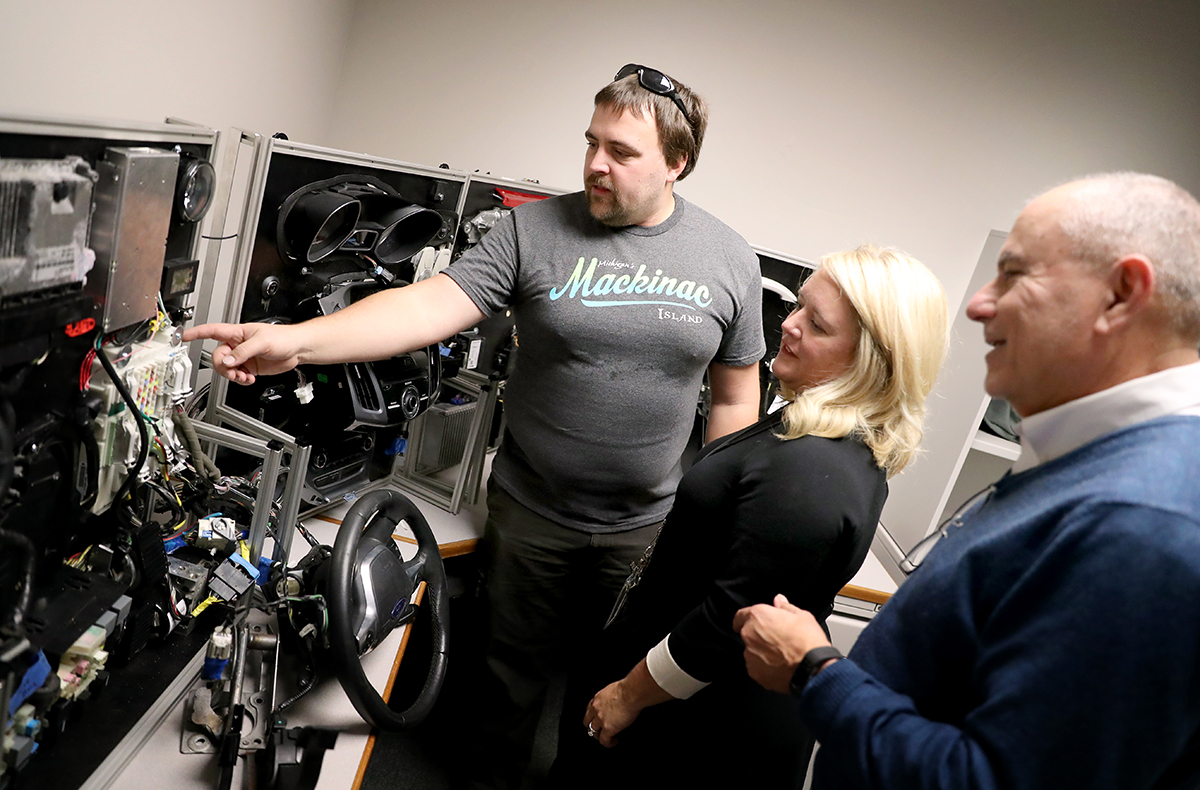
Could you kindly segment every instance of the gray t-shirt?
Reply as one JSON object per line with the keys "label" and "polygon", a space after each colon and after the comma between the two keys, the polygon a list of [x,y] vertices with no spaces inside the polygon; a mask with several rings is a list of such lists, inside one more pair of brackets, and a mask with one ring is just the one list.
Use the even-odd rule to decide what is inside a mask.
{"label": "gray t-shirt", "polygon": [[740,367],[758,361],[765,352],[761,318],[761,282],[757,257],[741,237],[703,210],[677,196],[673,215],[655,227],[610,228],[591,218],[583,192],[523,205],[502,220],[446,272],[486,314],[512,307],[520,349],[504,395],[508,432],[491,470],[494,480],[523,505],[555,522],[589,533],[618,532],[662,520],[671,505],[681,473],[681,456],[690,434],[703,375],[711,362]]}

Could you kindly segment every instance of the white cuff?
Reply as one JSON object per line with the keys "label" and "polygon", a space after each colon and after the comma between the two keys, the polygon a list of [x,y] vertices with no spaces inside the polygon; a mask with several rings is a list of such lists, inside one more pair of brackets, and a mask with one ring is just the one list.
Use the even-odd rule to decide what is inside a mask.
{"label": "white cuff", "polygon": [[679,699],[686,699],[707,686],[708,682],[698,680],[682,670],[673,658],[668,647],[669,635],[650,650],[646,657],[647,667],[651,676],[658,685],[673,697]]}

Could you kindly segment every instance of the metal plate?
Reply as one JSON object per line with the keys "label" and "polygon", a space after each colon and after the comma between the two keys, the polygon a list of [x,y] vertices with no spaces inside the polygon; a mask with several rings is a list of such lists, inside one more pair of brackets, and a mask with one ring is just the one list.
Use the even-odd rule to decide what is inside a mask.
{"label": "metal plate", "polygon": [[176,153],[147,147],[116,147],[107,149],[105,160],[98,164],[99,181],[95,189],[95,207],[90,243],[97,256],[96,264],[85,290],[103,306],[103,331],[108,332],[154,317],[157,312],[157,297],[162,274],[179,158]]}

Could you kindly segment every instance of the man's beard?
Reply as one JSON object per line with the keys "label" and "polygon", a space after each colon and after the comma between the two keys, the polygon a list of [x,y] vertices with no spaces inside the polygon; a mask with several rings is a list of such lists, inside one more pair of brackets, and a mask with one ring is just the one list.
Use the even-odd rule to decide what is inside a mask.
{"label": "man's beard", "polygon": [[603,198],[597,199],[591,191],[587,193],[590,212],[595,219],[603,224],[613,227],[625,227],[636,223],[635,213],[640,207],[626,205],[620,198],[610,182],[602,178],[592,178],[586,184],[591,187],[600,187],[608,190],[608,194]]}

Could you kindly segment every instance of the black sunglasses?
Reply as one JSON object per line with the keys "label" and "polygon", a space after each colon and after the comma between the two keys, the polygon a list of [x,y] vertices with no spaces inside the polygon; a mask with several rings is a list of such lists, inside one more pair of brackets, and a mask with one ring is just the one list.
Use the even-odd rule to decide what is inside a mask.
{"label": "black sunglasses", "polygon": [[691,122],[689,114],[671,79],[661,72],[638,64],[630,63],[621,68],[614,78],[614,82],[636,73],[641,87],[653,93],[670,98],[680,110],[690,127]]}

